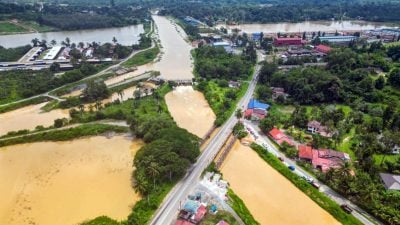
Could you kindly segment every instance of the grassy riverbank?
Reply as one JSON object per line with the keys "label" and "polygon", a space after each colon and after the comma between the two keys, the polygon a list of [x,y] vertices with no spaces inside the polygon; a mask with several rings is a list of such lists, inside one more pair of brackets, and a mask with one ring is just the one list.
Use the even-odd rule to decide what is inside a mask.
{"label": "grassy riverbank", "polygon": [[38,142],[45,141],[64,141],[82,137],[96,135],[100,135],[108,132],[125,133],[129,131],[129,128],[119,126],[103,124],[85,124],[80,126],[61,130],[54,130],[25,136],[17,137],[12,139],[0,141],[0,147],[18,144]]}
{"label": "grassy riverbank", "polygon": [[3,106],[0,107],[0,113],[3,113],[11,111],[27,106],[35,104],[38,104],[44,102],[48,100],[47,97],[39,96],[41,97],[38,97],[23,101],[16,103],[11,104]]}
{"label": "grassy riverbank", "polygon": [[256,144],[252,144],[251,147],[254,151],[256,151],[261,158],[290,181],[298,188],[302,191],[322,208],[328,212],[336,219],[344,225],[362,225],[362,223],[353,216],[346,213],[342,210],[338,204],[329,198],[324,194],[320,192],[303,179],[298,176],[289,170],[284,164],[271,154],[262,147]]}
{"label": "grassy riverbank", "polygon": [[246,225],[260,225],[260,223],[256,221],[254,217],[251,214],[249,210],[246,206],[242,199],[234,193],[232,189],[230,189],[228,190],[228,194],[230,201],[230,205],[243,221]]}
{"label": "grassy riverbank", "polygon": [[152,62],[157,56],[160,52],[160,50],[158,46],[151,48],[143,51],[136,54],[125,62],[121,64],[125,67],[130,67],[139,66]]}

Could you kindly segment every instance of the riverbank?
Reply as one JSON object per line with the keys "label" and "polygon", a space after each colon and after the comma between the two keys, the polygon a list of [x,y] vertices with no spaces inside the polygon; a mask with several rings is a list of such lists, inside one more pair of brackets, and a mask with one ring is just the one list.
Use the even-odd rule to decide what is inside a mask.
{"label": "riverbank", "polygon": [[0,179],[4,181],[0,185],[2,203],[0,207],[0,223],[9,225],[30,224],[50,225],[54,224],[65,225],[77,224],[87,219],[100,215],[106,215],[117,220],[122,220],[129,214],[131,206],[135,204],[140,198],[131,187],[130,183],[133,156],[143,143],[128,136],[122,135],[111,137],[96,136],[60,142],[39,142],[31,144],[23,144],[0,148]]}

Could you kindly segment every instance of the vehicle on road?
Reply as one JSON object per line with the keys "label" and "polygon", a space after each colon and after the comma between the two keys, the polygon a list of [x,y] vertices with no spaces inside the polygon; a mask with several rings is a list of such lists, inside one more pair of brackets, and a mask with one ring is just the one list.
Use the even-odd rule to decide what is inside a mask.
{"label": "vehicle on road", "polygon": [[291,165],[287,167],[292,171],[296,170],[295,169],[295,167]]}
{"label": "vehicle on road", "polygon": [[346,213],[351,214],[353,210],[347,205],[346,204],[342,204],[341,207]]}
{"label": "vehicle on road", "polygon": [[321,188],[320,187],[320,185],[319,184],[315,182],[311,182],[311,185],[317,189]]}

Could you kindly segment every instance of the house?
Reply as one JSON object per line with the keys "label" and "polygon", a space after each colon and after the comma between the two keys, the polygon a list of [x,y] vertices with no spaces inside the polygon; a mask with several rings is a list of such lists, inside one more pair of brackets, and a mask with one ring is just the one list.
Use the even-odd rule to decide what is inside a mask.
{"label": "house", "polygon": [[319,44],[321,45],[317,45],[315,48],[316,51],[324,54],[328,54],[331,50],[331,47],[325,45]]}
{"label": "house", "polygon": [[198,209],[194,217],[194,221],[197,223],[199,223],[204,217],[207,211],[207,209],[205,205],[204,207],[203,203]]}
{"label": "house", "polygon": [[223,41],[221,42],[215,42],[211,45],[213,46],[216,47],[222,47],[224,48],[226,52],[230,53],[234,52],[233,51],[231,44],[227,42]]}
{"label": "house", "polygon": [[305,161],[312,162],[313,156],[313,150],[311,146],[305,145],[299,145],[298,148],[298,155],[300,159]]}
{"label": "house", "polygon": [[395,145],[392,149],[391,153],[394,154],[400,154],[400,146],[399,145]]}
{"label": "house", "polygon": [[275,100],[280,96],[283,96],[284,99],[286,99],[288,95],[287,92],[286,94],[284,88],[278,87],[271,87],[272,93],[272,99]]}
{"label": "house", "polygon": [[315,120],[311,120],[313,121],[309,121],[307,125],[307,131],[313,134],[318,134],[325,137],[332,137],[333,135],[328,129],[326,126],[321,125],[321,123]]}
{"label": "house", "polygon": [[248,104],[247,110],[245,112],[245,117],[254,120],[260,120],[264,118],[267,114],[267,110],[269,109],[270,105],[258,101],[252,98]]}
{"label": "house", "polygon": [[239,88],[241,84],[241,83],[237,81],[233,81],[231,79],[228,83],[228,86],[231,88]]}
{"label": "house", "polygon": [[293,141],[286,136],[283,132],[276,128],[273,128],[268,134],[276,143],[280,145],[284,142],[292,146],[294,145]]}
{"label": "house", "polygon": [[321,36],[317,38],[319,38],[321,42],[325,42],[324,41],[332,43],[347,43],[357,39],[359,37],[353,36]]}
{"label": "house", "polygon": [[326,172],[330,169],[336,169],[342,167],[345,162],[350,160],[350,156],[346,153],[341,152],[332,150],[330,149],[314,149],[310,146],[304,145],[299,145],[298,148],[298,156],[300,160],[306,161],[312,164],[314,168],[319,168],[322,172]]}
{"label": "house", "polygon": [[223,220],[219,221],[216,225],[230,225],[228,223]]}
{"label": "house", "polygon": [[262,37],[261,32],[254,32],[256,33],[252,33],[252,40],[255,41],[260,41],[261,35]]}
{"label": "house", "polygon": [[387,190],[400,190],[400,175],[397,175],[385,173],[379,173],[380,177],[384,185]]}
{"label": "house", "polygon": [[275,47],[276,46],[300,46],[304,44],[302,38],[275,38],[273,43]]}

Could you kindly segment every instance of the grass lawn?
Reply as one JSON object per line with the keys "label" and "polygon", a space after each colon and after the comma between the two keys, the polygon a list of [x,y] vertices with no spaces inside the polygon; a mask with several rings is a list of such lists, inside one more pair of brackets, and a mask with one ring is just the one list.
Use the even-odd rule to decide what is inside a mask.
{"label": "grass lawn", "polygon": [[[400,159],[400,154],[396,154],[398,155],[386,155],[384,159],[384,161],[388,161],[394,163],[398,160]],[[381,164],[382,160],[384,156],[385,155],[380,154],[376,154],[374,155],[375,163],[378,166],[382,165]]]}
{"label": "grass lawn", "polygon": [[346,134],[342,141],[340,145],[337,146],[337,150],[339,150],[343,152],[348,153],[353,160],[355,160],[356,159],[355,154],[351,149],[351,147],[353,143],[353,139],[355,135],[355,128],[353,127],[348,134]]}
{"label": "grass lawn", "polygon": [[210,213],[206,214],[206,215],[200,225],[214,225],[218,223],[219,221],[223,220],[231,225],[239,225],[239,224],[235,219],[229,212],[225,211],[218,211],[217,214],[214,215]]}
{"label": "grass lawn", "polygon": [[127,67],[131,67],[143,65],[151,62],[155,59],[160,52],[160,51],[159,47],[155,47],[150,49],[149,49],[136,54],[137,55],[135,55],[122,64],[122,66]]}
{"label": "grass lawn", "polygon": [[29,31],[22,27],[9,22],[0,22],[0,33],[13,33],[22,32],[26,32]]}
{"label": "grass lawn", "polygon": [[20,21],[21,24],[27,27],[30,27],[35,30],[39,32],[46,32],[58,30],[56,28],[44,25],[41,25],[33,21]]}

